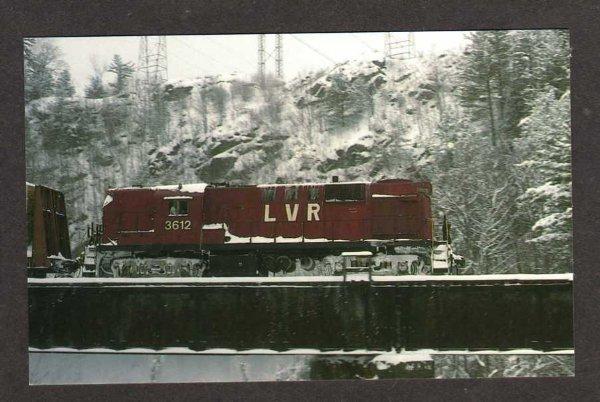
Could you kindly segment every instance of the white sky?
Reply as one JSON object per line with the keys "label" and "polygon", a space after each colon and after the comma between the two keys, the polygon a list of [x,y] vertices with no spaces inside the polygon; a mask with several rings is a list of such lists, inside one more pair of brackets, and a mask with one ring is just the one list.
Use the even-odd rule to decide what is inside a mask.
{"label": "white sky", "polygon": [[[249,77],[257,72],[257,35],[243,34],[245,35],[207,35],[167,36],[168,80],[186,79],[206,75],[238,73],[243,77]],[[354,59],[381,59],[384,51],[384,33],[349,33],[283,34],[283,62],[284,78],[290,79],[309,71],[326,67],[332,65],[332,61],[337,62]],[[119,54],[126,61],[138,62],[139,36],[91,37],[53,38],[52,42],[60,48],[63,60],[69,65],[73,81],[78,93],[81,94],[94,70],[93,65],[108,65],[114,54]],[[461,49],[465,43],[465,32],[457,31],[440,31],[436,32],[415,32],[415,48],[418,53],[427,54]],[[274,47],[276,35],[266,35],[266,52],[274,54],[267,62],[267,72],[275,73]],[[394,33],[400,37],[406,33]],[[105,79],[112,79],[107,75]]]}

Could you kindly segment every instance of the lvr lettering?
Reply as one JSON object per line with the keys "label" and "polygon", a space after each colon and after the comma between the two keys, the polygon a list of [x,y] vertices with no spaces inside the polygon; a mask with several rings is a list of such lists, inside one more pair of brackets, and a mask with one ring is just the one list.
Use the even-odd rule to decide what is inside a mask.
{"label": "lvr lettering", "polygon": [[[319,221],[320,205],[315,203],[308,203],[307,206],[307,221]],[[288,221],[293,222],[297,220],[298,215],[299,205],[297,204],[289,205],[291,204],[285,204],[286,216]],[[276,218],[270,216],[270,205],[265,204],[264,213],[264,222],[275,222]]]}

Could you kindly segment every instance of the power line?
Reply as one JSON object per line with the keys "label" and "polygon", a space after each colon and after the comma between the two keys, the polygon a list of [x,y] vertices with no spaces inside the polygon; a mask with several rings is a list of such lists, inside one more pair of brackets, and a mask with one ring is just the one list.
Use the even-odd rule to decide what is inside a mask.
{"label": "power line", "polygon": [[216,40],[209,35],[205,35],[207,36],[202,36],[211,42],[215,44],[216,44],[219,49],[225,49],[230,55],[234,55],[239,58],[241,58],[246,62],[249,64],[253,64],[254,62],[245,57],[245,56],[238,51],[235,51],[228,46],[227,46],[219,41]]}
{"label": "power line", "polygon": [[326,59],[332,63],[336,64],[337,62],[333,60],[329,57],[321,52],[317,49],[307,43],[295,35],[293,33],[291,36],[298,41],[316,53],[322,57]]}
{"label": "power line", "polygon": [[361,38],[358,34],[352,33],[351,35],[353,36],[360,42],[365,46],[372,51],[376,53],[380,53],[381,51],[376,49],[371,46]]}
{"label": "power line", "polygon": [[205,70],[205,68],[198,66],[200,65],[194,64],[193,64],[189,62],[183,58],[179,56],[175,53],[172,53],[172,57],[173,56],[189,66],[190,67],[200,70],[203,74],[208,75],[210,74]]}
{"label": "power line", "polygon": [[176,37],[174,37],[174,39],[190,49],[196,52],[207,59],[208,62],[211,63],[214,67],[221,68],[221,63],[216,60],[210,56],[190,45],[181,40]]}

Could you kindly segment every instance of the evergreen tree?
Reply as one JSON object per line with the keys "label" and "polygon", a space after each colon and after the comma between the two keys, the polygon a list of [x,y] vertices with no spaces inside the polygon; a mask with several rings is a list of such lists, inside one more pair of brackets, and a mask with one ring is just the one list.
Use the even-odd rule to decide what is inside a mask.
{"label": "evergreen tree", "polygon": [[327,129],[334,129],[342,127],[348,127],[356,124],[365,113],[371,109],[373,89],[368,81],[366,76],[361,76],[354,79],[349,79],[340,72],[329,77],[330,85],[321,89],[321,93],[314,95],[323,98],[323,106],[322,110],[326,119],[327,125]]}
{"label": "evergreen tree", "polygon": [[55,85],[55,89],[54,91],[56,96],[60,98],[67,98],[71,97],[75,94],[75,90],[72,84],[71,79],[70,73],[68,69],[64,69],[66,70],[62,70],[59,76],[56,81]]}
{"label": "evergreen tree", "polygon": [[447,213],[453,226],[454,243],[457,250],[467,258],[471,269],[474,273],[483,274],[503,273],[516,271],[516,259],[511,228],[513,220],[512,211],[516,190],[513,177],[507,169],[506,156],[500,153],[497,148],[489,146],[489,140],[481,136],[471,123],[455,115],[456,119],[453,123],[446,121],[445,126],[450,129],[453,137],[450,144],[437,144],[432,151],[435,158],[428,176],[433,179],[435,210]]}
{"label": "evergreen tree", "polygon": [[52,95],[54,87],[54,73],[59,61],[59,51],[55,46],[46,41],[39,41],[37,42],[28,40],[25,45],[25,102]]}
{"label": "evergreen tree", "polygon": [[505,115],[506,107],[511,100],[507,98],[508,82],[509,78],[507,72],[510,58],[509,53],[510,49],[507,31],[484,31],[471,34],[469,50],[463,60],[464,68],[460,78],[462,82],[459,88],[459,97],[463,106],[471,112],[473,121],[484,123],[483,133],[488,135],[493,146],[506,140],[504,131],[505,127]]}
{"label": "evergreen tree", "polygon": [[541,264],[555,272],[569,271],[571,261],[572,218],[570,158],[570,111],[569,90],[557,99],[556,90],[552,88],[543,93],[534,101],[531,114],[521,123],[525,138],[519,143],[523,161],[517,165],[529,179],[530,185],[518,199],[520,208],[528,212],[530,226],[526,241],[534,244],[541,256]]}
{"label": "evergreen tree", "polygon": [[129,79],[133,74],[134,70],[134,66],[132,62],[123,62],[120,55],[114,55],[111,65],[108,67],[108,71],[116,75],[116,82],[108,84],[113,88],[113,94],[122,94],[126,92],[127,87],[127,83]]}
{"label": "evergreen tree", "polygon": [[555,30],[547,31],[516,31],[511,33],[510,71],[510,110],[507,116],[508,120],[507,126],[513,137],[521,137],[521,129],[519,122],[531,113],[531,106],[540,93],[545,91],[546,87],[550,86],[556,88],[559,93],[564,93],[569,85],[569,52],[568,35],[566,31]]}
{"label": "evergreen tree", "polygon": [[24,51],[24,59],[26,67],[30,62],[31,62],[33,54],[33,45],[34,47],[36,41],[35,38],[25,38],[23,39]]}
{"label": "evergreen tree", "polygon": [[96,74],[91,77],[89,85],[85,88],[85,97],[87,98],[96,99],[105,97],[107,94],[103,84],[101,74]]}

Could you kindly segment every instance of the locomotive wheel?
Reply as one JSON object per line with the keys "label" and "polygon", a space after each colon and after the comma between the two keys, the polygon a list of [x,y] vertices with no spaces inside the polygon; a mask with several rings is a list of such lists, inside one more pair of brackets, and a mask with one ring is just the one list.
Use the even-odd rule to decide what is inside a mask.
{"label": "locomotive wheel", "polygon": [[302,269],[306,271],[310,271],[314,270],[316,264],[313,258],[306,256],[300,258],[300,265]]}
{"label": "locomotive wheel", "polygon": [[296,269],[293,265],[292,261],[289,257],[285,255],[280,255],[282,256],[278,256],[276,260],[276,264],[279,270],[283,271],[285,273],[290,273],[292,272]]}
{"label": "locomotive wheel", "polygon": [[410,274],[413,275],[417,275],[418,273],[419,264],[420,260],[414,260],[416,261],[412,261],[410,267]]}
{"label": "locomotive wheel", "polygon": [[269,272],[276,273],[280,271],[279,265],[277,263],[275,256],[270,255],[267,255],[263,256],[262,261],[264,266]]}

